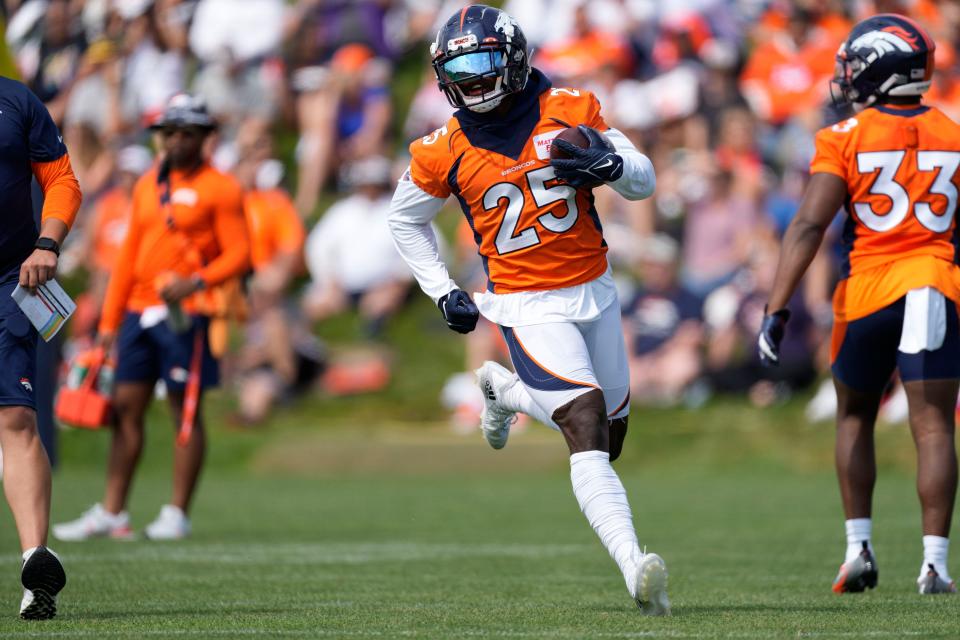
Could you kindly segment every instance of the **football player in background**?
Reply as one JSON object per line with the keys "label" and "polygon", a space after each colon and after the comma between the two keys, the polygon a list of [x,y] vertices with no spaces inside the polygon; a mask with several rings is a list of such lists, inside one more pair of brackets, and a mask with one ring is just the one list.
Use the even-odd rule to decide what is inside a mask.
{"label": "football player in background", "polygon": [[957,463],[954,445],[954,411],[960,376],[960,329],[958,325],[960,274],[956,220],[960,158],[960,127],[935,108],[922,105],[921,95],[929,89],[936,45],[918,24],[898,14],[879,14],[857,24],[837,54],[836,76],[831,86],[835,101],[853,104],[855,116],[818,132],[809,185],[800,208],[785,234],[779,264],[759,338],[760,359],[776,365],[789,312],[785,307],[820,245],[826,229],[842,205],[846,209],[843,272],[834,297],[832,368],[838,399],[836,466],[846,520],[847,552],[832,589],[837,593],[858,592],[877,586],[878,570],[871,539],[871,504],[876,475],[873,428],[882,394],[896,368],[907,392],[911,430],[917,449],[917,488],[922,508],[923,558],[917,582],[920,594],[956,592],[956,587],[947,570],[948,537],[957,485]]}
{"label": "football player in background", "polygon": [[[398,250],[408,262],[422,289],[437,303],[450,328],[463,334],[474,330],[480,313],[501,327],[517,374],[488,361],[476,373],[486,401],[480,424],[486,440],[495,450],[504,447],[516,412],[526,413],[562,432],[569,447],[572,485],[581,509],[622,572],[629,592],[645,614],[669,614],[666,567],[659,555],[640,551],[624,486],[610,464],[621,452],[629,409],[629,371],[621,327],[620,308],[606,256],[606,248],[590,188],[605,182],[630,200],[651,196],[656,182],[652,164],[621,133],[606,126],[596,97],[583,90],[552,87],[549,79],[530,65],[526,40],[517,22],[503,11],[482,5],[470,5],[453,15],[440,30],[430,50],[440,88],[457,111],[444,127],[410,145],[411,165],[400,180],[392,201],[389,221]],[[476,294],[476,302],[452,280],[440,256],[430,223],[451,194],[457,198],[471,228],[488,277],[487,292]],[[553,139],[565,128],[578,126],[590,145],[584,148]],[[551,161],[551,141],[569,157]]]}

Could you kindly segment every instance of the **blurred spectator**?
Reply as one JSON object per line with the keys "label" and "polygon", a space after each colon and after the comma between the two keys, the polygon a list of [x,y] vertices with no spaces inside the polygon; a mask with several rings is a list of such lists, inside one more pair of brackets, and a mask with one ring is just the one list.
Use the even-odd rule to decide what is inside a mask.
{"label": "blurred spectator", "polygon": [[187,21],[189,17],[186,5],[177,0],[122,0],[116,3],[116,18],[120,19],[111,26],[120,30],[121,46],[124,54],[122,107],[126,126],[136,130],[151,123],[162,111],[169,98],[186,88]]}
{"label": "blurred spectator", "polygon": [[239,161],[233,171],[244,188],[244,208],[250,234],[253,275],[248,284],[249,316],[245,330],[246,338],[237,358],[239,420],[248,426],[262,422],[278,399],[289,396],[308,387],[322,370],[323,353],[318,341],[310,335],[296,309],[287,305],[286,298],[293,280],[302,270],[305,233],[302,222],[288,194],[279,187],[283,172],[281,163],[272,158],[270,129],[261,121],[249,121],[238,134]]}
{"label": "blurred spectator", "polygon": [[353,194],[333,205],[309,234],[306,246],[306,261],[312,282],[302,302],[309,319],[316,321],[341,312],[354,305],[358,308],[368,335],[377,335],[390,315],[397,311],[409,292],[412,276],[394,247],[387,223],[387,216],[393,189],[390,161],[383,157],[377,156],[356,161],[348,166],[347,182],[353,187]]}
{"label": "blurred spectator", "polygon": [[778,253],[776,243],[758,238],[753,244],[748,267],[738,273],[731,283],[713,292],[705,301],[704,314],[709,333],[707,355],[707,363],[711,385],[716,391],[730,393],[747,393],[751,402],[757,406],[767,406],[787,398],[793,391],[810,386],[817,377],[811,340],[812,319],[799,291],[790,302],[791,318],[791,332],[782,345],[780,365],[774,368],[762,367],[756,354],[755,343],[764,312],[763,307],[772,286]]}
{"label": "blurred spectator", "polygon": [[633,56],[628,44],[619,34],[599,29],[590,19],[586,4],[580,4],[573,10],[573,25],[569,36],[546,44],[538,54],[535,63],[542,71],[562,84],[579,84],[587,80],[595,80],[598,73],[611,72],[615,79],[627,76],[633,68]]}
{"label": "blurred spectator", "polygon": [[190,48],[201,63],[201,68],[194,82],[194,90],[205,98],[213,114],[229,127],[235,127],[244,117],[253,115],[268,119],[275,115],[282,84],[282,66],[278,56],[283,34],[285,3],[281,0],[199,0],[189,34]]}
{"label": "blurred spectator", "polygon": [[294,0],[292,8],[285,21],[284,34],[293,43],[293,65],[297,67],[325,64],[335,51],[347,44],[358,43],[366,45],[377,57],[392,58],[394,52],[387,41],[385,23],[387,9],[391,3],[380,0]]}
{"label": "blurred spectator", "polygon": [[299,150],[300,168],[296,201],[302,215],[309,216],[315,207],[320,190],[330,174],[332,167],[384,152],[392,111],[388,84],[389,76],[385,61],[375,58],[371,49],[359,44],[349,44],[338,49],[331,60],[328,69],[317,69],[317,74],[308,82],[303,76],[295,87],[302,91],[298,99],[297,108],[301,131]]}
{"label": "blurred spectator", "polygon": [[82,67],[83,54],[86,48],[86,41],[72,12],[69,0],[49,0],[49,2],[31,2],[29,8],[24,7],[30,15],[39,10],[43,18],[36,24],[39,28],[39,37],[28,38],[12,47],[19,50],[17,60],[20,72],[29,87],[45,104],[56,122],[62,122],[70,91],[76,81],[82,78],[91,69]]}
{"label": "blurred spectator", "polygon": [[638,270],[643,284],[624,308],[624,330],[630,362],[631,400],[638,404],[671,405],[677,403],[695,380],[702,374],[704,333],[702,318],[702,302],[698,297],[683,287],[678,278],[679,250],[676,240],[664,235],[655,235],[643,242],[640,251],[641,259]]}
{"label": "blurred spectator", "polygon": [[781,125],[792,116],[805,110],[816,109],[828,95],[828,81],[832,76],[834,68],[834,55],[840,43],[846,36],[847,28],[833,29],[817,24],[818,13],[797,3],[789,6],[785,25],[775,24],[768,38],[759,42],[751,54],[741,76],[741,88],[752,109],[761,119],[774,125]]}
{"label": "blurred spectator", "polygon": [[71,150],[71,159],[84,193],[95,197],[105,187],[113,171],[113,144],[122,126],[121,111],[121,62],[114,44],[108,40],[101,39],[91,44],[84,54],[82,60],[82,70],[66,98],[66,106],[63,122],[64,137]]}
{"label": "blurred spectator", "polygon": [[684,243],[683,278],[685,285],[698,295],[703,296],[728,281],[746,261],[756,237],[755,226],[759,221],[754,202],[733,191],[733,175],[731,171],[716,167],[708,177],[704,196],[691,204],[685,226]]}
{"label": "blurred spectator", "polygon": [[445,124],[453,114],[454,110],[442,92],[438,90],[435,72],[431,66],[427,66],[422,75],[421,85],[413,97],[403,129],[404,140],[411,140],[428,135]]}
{"label": "blurred spectator", "polygon": [[763,188],[763,165],[761,156],[756,145],[756,130],[754,117],[748,109],[732,106],[719,111],[717,119],[716,161],[719,166],[730,169],[732,181],[731,191],[741,197],[752,202],[758,202]]}

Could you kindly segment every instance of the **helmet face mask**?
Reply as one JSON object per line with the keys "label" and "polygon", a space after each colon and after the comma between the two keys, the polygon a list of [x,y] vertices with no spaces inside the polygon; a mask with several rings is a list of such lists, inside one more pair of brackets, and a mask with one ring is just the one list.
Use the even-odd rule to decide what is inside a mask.
{"label": "helmet face mask", "polygon": [[830,87],[832,99],[837,106],[852,104],[861,108],[896,97],[919,97],[930,88],[935,44],[919,25],[908,18],[895,14],[878,14],[857,24],[837,52],[835,71]]}
{"label": "helmet face mask", "polygon": [[[844,43],[838,52],[836,58],[834,76],[830,83],[830,94],[834,105],[841,106],[860,103],[860,93],[852,81],[864,70],[863,60],[858,57],[852,59],[847,56]],[[874,101],[876,96],[867,96],[867,101]]]}
{"label": "helmet face mask", "polygon": [[432,63],[439,87],[452,106],[480,113],[487,112],[499,106],[505,97],[523,90],[530,73],[525,37],[516,22],[502,11],[481,5],[472,5],[451,17],[438,33],[435,42],[431,45]]}

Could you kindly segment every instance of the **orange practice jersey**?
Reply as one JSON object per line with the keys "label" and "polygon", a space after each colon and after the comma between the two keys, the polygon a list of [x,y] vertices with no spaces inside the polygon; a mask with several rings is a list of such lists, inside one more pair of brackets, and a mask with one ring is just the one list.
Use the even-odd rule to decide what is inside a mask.
{"label": "orange practice jersey", "polygon": [[557,182],[549,160],[549,149],[553,138],[566,127],[584,124],[603,131],[608,128],[600,114],[600,106],[594,95],[586,91],[566,88],[548,88],[539,95],[539,117],[515,158],[471,143],[468,133],[478,140],[483,136],[482,127],[465,131],[457,117],[452,117],[444,127],[410,145],[410,178],[422,190],[438,198],[456,195],[471,228],[488,276],[488,290],[498,293],[564,288],[588,282],[602,275],[607,269],[606,248],[590,189],[577,189]]}
{"label": "orange practice jersey", "polygon": [[[215,286],[245,272],[249,264],[249,240],[242,205],[242,192],[238,183],[230,177],[206,165],[189,174],[172,170],[170,177],[170,205],[162,207],[156,167],[138,179],[133,196],[133,208],[129,229],[110,279],[100,325],[101,332],[117,330],[125,310],[139,312],[148,307],[163,304],[158,292],[158,279],[170,272],[185,276],[199,275],[207,286]],[[183,306],[189,311],[200,311],[194,300],[188,299]],[[168,222],[168,212],[173,224],[172,230]]]}
{"label": "orange practice jersey", "polygon": [[847,217],[843,235],[845,257],[841,281],[834,296],[834,309],[837,322],[846,322],[864,317],[898,300],[911,289],[932,286],[954,301],[960,302],[960,270],[958,260],[956,219],[960,158],[960,126],[932,107],[906,108],[881,106],[869,108],[850,119],[819,131],[810,173],[826,172],[842,177],[848,186]]}
{"label": "orange practice jersey", "polygon": [[280,189],[249,191],[244,196],[244,209],[250,234],[251,256],[251,264],[255,271],[272,262],[279,252],[301,254],[303,249],[305,234],[304,226],[289,196]]}

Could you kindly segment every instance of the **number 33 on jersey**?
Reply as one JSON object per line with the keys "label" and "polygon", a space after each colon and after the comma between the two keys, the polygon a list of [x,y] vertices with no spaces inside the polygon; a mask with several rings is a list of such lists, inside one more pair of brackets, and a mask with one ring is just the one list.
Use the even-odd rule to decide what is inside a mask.
{"label": "number 33 on jersey", "polygon": [[471,228],[488,276],[488,290],[497,293],[565,288],[587,282],[600,277],[607,269],[606,248],[591,192],[558,182],[548,160],[551,140],[566,127],[584,124],[602,131],[609,129],[600,114],[599,103],[590,92],[556,87],[540,93],[537,110],[517,118],[515,136],[492,136],[479,127],[452,117],[446,126],[411,144],[410,179],[422,190],[437,198],[456,196]]}
{"label": "number 33 on jersey", "polygon": [[932,285],[954,300],[960,299],[960,272],[956,233],[956,217],[960,160],[960,127],[937,109],[924,106],[909,108],[883,105],[869,108],[849,119],[822,130],[816,135],[816,153],[811,165],[811,173],[825,172],[837,175],[846,182],[848,194],[846,207],[848,216],[843,233],[843,271],[834,304],[838,320],[854,320],[892,303],[911,289]]}

